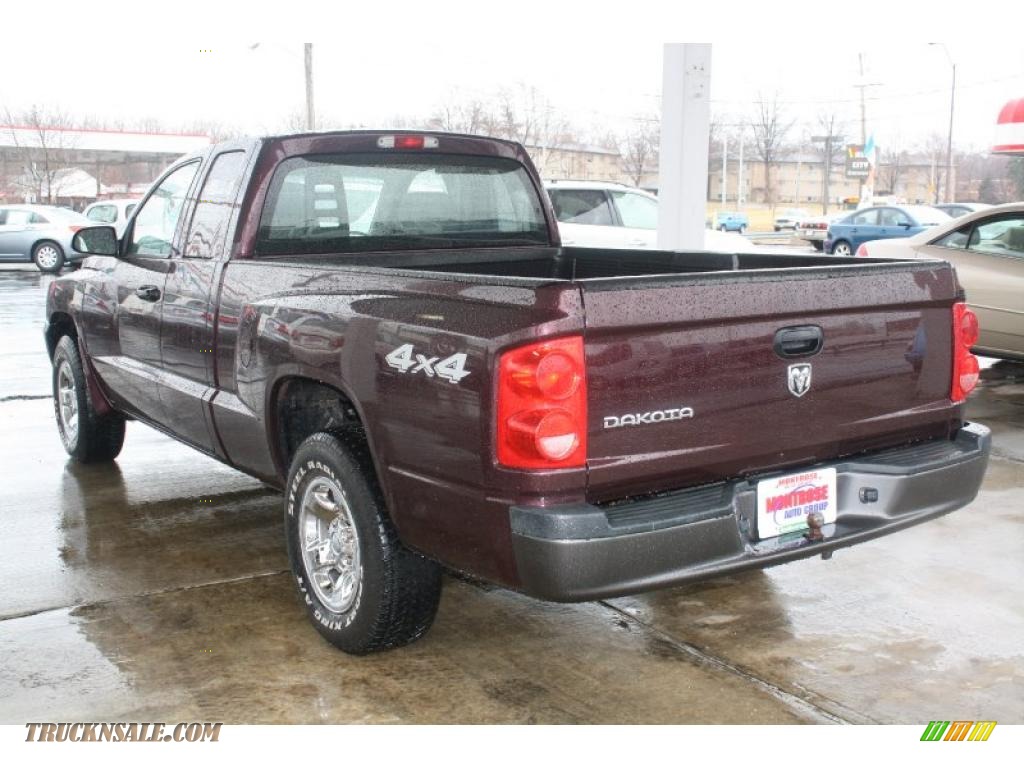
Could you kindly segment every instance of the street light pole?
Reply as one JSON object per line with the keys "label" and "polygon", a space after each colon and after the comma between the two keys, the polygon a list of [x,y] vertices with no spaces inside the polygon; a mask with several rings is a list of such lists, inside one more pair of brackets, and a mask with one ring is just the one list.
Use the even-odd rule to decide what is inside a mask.
{"label": "street light pole", "polygon": [[833,148],[836,143],[842,141],[842,137],[830,133],[827,135],[818,135],[810,137],[813,143],[824,143],[823,181],[822,179],[822,211],[823,215],[827,215],[828,211],[830,192],[830,181],[832,162]]}
{"label": "street light pole", "polygon": [[950,114],[948,135],[947,142],[946,165],[945,194],[945,202],[954,202],[952,178],[952,145],[954,118],[955,95],[956,83],[956,65],[948,49],[944,43],[934,43],[929,43],[930,46],[940,46],[945,53],[950,64],[952,72],[950,103]]}

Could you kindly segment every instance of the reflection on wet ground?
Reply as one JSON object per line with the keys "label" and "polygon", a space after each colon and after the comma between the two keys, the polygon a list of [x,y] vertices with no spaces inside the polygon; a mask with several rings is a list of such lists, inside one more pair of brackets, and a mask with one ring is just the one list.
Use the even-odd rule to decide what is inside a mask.
{"label": "reflection on wet ground", "polygon": [[0,723],[33,720],[223,720],[229,722],[922,722],[936,717],[1024,721],[1024,402],[1024,365],[998,362],[987,367],[969,414],[994,428],[996,452],[980,498],[964,510],[912,530],[837,553],[831,562],[815,560],[642,596],[576,605],[548,604],[449,578],[437,622],[427,638],[407,649],[365,658],[349,658],[326,645],[306,621],[292,587],[283,548],[280,498],[275,492],[138,424],[130,424],[125,450],[115,466],[80,467],[65,462],[48,399],[11,400],[11,396],[48,394],[48,365],[41,339],[41,309],[46,279],[29,271],[0,271],[0,355],[0,463],[5,469],[0,519]]}

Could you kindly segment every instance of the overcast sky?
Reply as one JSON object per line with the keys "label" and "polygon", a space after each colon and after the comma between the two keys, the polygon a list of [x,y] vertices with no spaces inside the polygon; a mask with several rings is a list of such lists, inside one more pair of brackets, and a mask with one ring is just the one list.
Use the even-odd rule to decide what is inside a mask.
{"label": "overcast sky", "polygon": [[[318,113],[339,125],[389,126],[395,116],[428,116],[447,100],[489,96],[502,87],[536,86],[587,138],[627,129],[635,117],[656,113],[661,85],[662,43],[633,38],[612,44],[534,24],[533,29],[541,42],[524,55],[523,38],[495,39],[479,35],[457,39],[428,35],[405,39],[346,33],[343,42],[315,42],[315,88]],[[35,43],[4,43],[6,60],[33,62],[23,77],[0,77],[0,104],[16,111],[33,103],[102,118],[156,119],[169,128],[205,119],[253,132],[281,130],[287,116],[303,109],[302,44],[262,43],[253,51],[247,43],[210,44],[206,52],[195,46],[134,45],[92,48],[86,72],[79,53],[57,44],[42,58]],[[800,121],[813,120],[820,111],[834,109],[846,121],[843,130],[848,139],[859,140],[858,49],[864,53],[870,87],[867,105],[868,127],[882,147],[909,146],[933,133],[946,137],[951,69],[943,49],[926,45],[925,39],[839,45],[795,33],[713,43],[711,96],[713,113],[728,121],[748,121],[756,95],[777,92],[789,116]],[[1009,97],[1024,97],[1024,45],[1000,43],[994,27],[992,36],[972,34],[946,45],[959,68],[954,139],[959,147],[980,150],[989,147],[998,110]],[[803,129],[798,125],[788,138],[797,139]]]}

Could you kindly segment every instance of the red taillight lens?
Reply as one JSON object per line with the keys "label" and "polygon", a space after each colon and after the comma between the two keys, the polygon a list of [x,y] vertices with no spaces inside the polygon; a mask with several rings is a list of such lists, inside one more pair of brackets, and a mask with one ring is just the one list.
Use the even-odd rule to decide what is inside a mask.
{"label": "red taillight lens", "polygon": [[980,367],[977,359],[970,351],[971,347],[977,343],[979,332],[977,316],[962,302],[953,304],[953,366],[950,397],[954,402],[962,402],[976,386],[980,376]]}
{"label": "red taillight lens", "polygon": [[76,233],[84,227],[84,225],[69,225],[69,228],[72,233]]}
{"label": "red taillight lens", "polygon": [[858,248],[855,255],[864,257],[868,256],[868,250],[865,244],[861,244]]}
{"label": "red taillight lens", "polygon": [[497,461],[504,466],[525,469],[583,467],[586,460],[586,385],[583,342],[582,337],[577,336],[532,344],[505,352],[500,358],[498,370],[497,423]]}

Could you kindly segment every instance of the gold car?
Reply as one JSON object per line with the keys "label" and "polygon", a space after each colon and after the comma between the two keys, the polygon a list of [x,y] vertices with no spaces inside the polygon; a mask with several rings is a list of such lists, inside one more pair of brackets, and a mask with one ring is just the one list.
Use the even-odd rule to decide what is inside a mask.
{"label": "gold car", "polygon": [[975,351],[988,356],[1024,360],[1024,203],[1014,203],[989,208],[963,216],[905,239],[868,241],[858,249],[857,255],[890,258],[927,257],[945,260],[953,264],[970,306],[979,317],[980,335]]}

